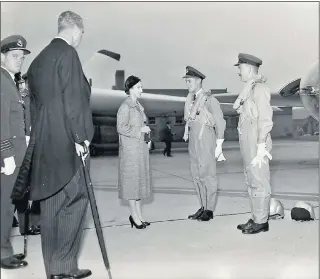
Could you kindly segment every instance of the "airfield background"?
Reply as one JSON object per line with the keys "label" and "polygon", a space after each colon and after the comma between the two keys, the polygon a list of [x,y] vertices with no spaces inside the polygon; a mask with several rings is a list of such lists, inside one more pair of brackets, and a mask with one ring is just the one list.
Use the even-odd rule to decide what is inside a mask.
{"label": "airfield background", "polygon": [[[310,116],[308,114],[304,108],[296,108],[286,107],[280,112],[274,112],[273,118],[274,124],[271,134],[273,139],[289,138],[296,139],[309,139],[319,134],[319,123]],[[172,138],[174,142],[183,142],[184,126],[183,119],[183,115],[176,115],[178,116],[148,117],[148,124],[151,129],[151,137],[154,142],[161,142],[161,133],[165,126],[167,121],[171,121],[172,131],[176,135]],[[118,135],[116,129],[116,119],[111,119],[107,121],[101,121],[94,117],[95,131],[94,139],[92,143],[99,145],[110,144],[118,144]],[[237,114],[232,116],[225,116],[226,124],[225,139],[228,141],[238,141],[238,134],[237,127],[239,118]],[[187,96],[188,92],[186,89],[144,89],[145,92],[156,94],[163,94],[171,96]],[[123,90],[125,74],[124,70],[117,70],[115,73],[115,85],[112,86],[112,89]],[[215,94],[228,93],[228,88],[222,89],[211,89]]]}

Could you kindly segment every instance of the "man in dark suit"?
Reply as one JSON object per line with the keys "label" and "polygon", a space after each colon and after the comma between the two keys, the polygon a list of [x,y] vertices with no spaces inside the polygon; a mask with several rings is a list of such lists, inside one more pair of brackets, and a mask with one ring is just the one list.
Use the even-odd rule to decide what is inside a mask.
{"label": "man in dark suit", "polygon": [[31,52],[26,49],[27,41],[21,36],[15,35],[6,38],[1,41],[1,157],[2,161],[1,172],[1,268],[10,269],[20,268],[27,265],[27,262],[20,260],[17,255],[14,255],[13,248],[10,241],[10,236],[14,211],[14,206],[10,197],[13,188],[22,162],[27,148],[25,133],[24,113],[23,102],[14,81],[14,75],[20,71],[26,54]]}
{"label": "man in dark suit", "polygon": [[31,138],[23,164],[15,187],[19,187],[19,183],[30,184],[30,200],[40,200],[41,208],[41,232],[42,250],[47,278],[53,279],[74,278],[84,278],[91,275],[91,270],[79,270],[77,262],[77,258],[80,246],[88,200],[80,155],[86,152],[94,132],[90,102],[91,88],[84,75],[78,54],[75,48],[80,44],[84,30],[83,21],[81,17],[73,12],[67,11],[61,14],[58,19],[58,36],[52,40],[50,44],[44,48],[31,64],[27,73],[31,100]]}
{"label": "man in dark suit", "polygon": [[170,122],[167,122],[167,124],[164,130],[164,141],[166,145],[165,150],[164,148],[163,154],[165,157],[166,153],[168,157],[172,157],[171,152],[171,144],[173,139],[173,135],[174,135],[171,131],[171,129]]}

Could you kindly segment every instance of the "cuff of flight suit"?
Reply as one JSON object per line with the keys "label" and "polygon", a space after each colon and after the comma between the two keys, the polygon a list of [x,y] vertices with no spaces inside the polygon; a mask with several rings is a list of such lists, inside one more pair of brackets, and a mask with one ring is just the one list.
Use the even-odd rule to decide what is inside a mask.
{"label": "cuff of flight suit", "polygon": [[264,142],[260,142],[262,143],[258,143],[257,146],[259,148],[261,148],[265,149],[266,147],[266,143]]}
{"label": "cuff of flight suit", "polygon": [[8,158],[14,156],[14,152],[13,145],[11,139],[9,139],[1,141],[1,155],[2,159]]}

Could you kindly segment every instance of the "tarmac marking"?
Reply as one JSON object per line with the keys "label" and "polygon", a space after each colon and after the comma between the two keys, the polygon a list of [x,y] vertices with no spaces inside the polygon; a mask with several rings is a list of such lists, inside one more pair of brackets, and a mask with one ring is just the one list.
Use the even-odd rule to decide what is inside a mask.
{"label": "tarmac marking", "polygon": [[[272,194],[273,197],[291,200],[295,200],[297,199],[305,201],[319,201],[319,193],[309,193],[289,192],[277,192]],[[187,188],[176,188],[154,187],[153,190],[154,193],[169,194],[177,194],[196,195],[195,189]],[[218,190],[218,194],[222,196],[233,197],[248,197],[247,191],[237,190]],[[104,185],[98,184],[100,185],[93,185],[94,189],[103,191],[116,192],[118,191],[118,186],[112,186]]]}

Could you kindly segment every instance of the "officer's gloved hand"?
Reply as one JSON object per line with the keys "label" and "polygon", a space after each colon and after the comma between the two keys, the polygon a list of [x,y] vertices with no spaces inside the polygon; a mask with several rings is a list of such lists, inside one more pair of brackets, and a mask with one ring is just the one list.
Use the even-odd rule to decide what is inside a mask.
{"label": "officer's gloved hand", "polygon": [[85,142],[79,143],[81,144],[75,143],[75,145],[76,151],[78,156],[83,156],[85,158],[88,156],[89,152],[89,148],[88,148],[90,144],[88,140],[83,141]]}
{"label": "officer's gloved hand", "polygon": [[184,132],[184,136],[183,137],[184,141],[187,141],[188,140],[188,136],[189,130],[188,123],[186,123]]}
{"label": "officer's gloved hand", "polygon": [[27,147],[29,145],[30,137],[31,136],[25,136],[26,140]]}
{"label": "officer's gloved hand", "polygon": [[[224,139],[217,139],[216,144],[215,154],[215,158],[217,159],[221,156],[222,152],[222,144],[224,141]],[[223,157],[224,159],[224,156]]]}
{"label": "officer's gloved hand", "polygon": [[15,160],[13,156],[6,158],[2,161],[4,161],[4,167],[1,168],[1,173],[5,173],[3,174],[8,175],[14,174],[13,173],[16,167]]}
{"label": "officer's gloved hand", "polygon": [[224,153],[221,153],[217,160],[218,162],[221,161],[226,161],[226,159],[223,154]]}
{"label": "officer's gloved hand", "polygon": [[255,158],[252,160],[251,164],[254,168],[258,163],[260,169],[262,165],[262,163],[266,163],[265,156],[267,156],[269,160],[272,160],[272,156],[271,155],[266,149],[266,144],[264,143],[260,143],[262,144],[258,144],[257,154]]}

